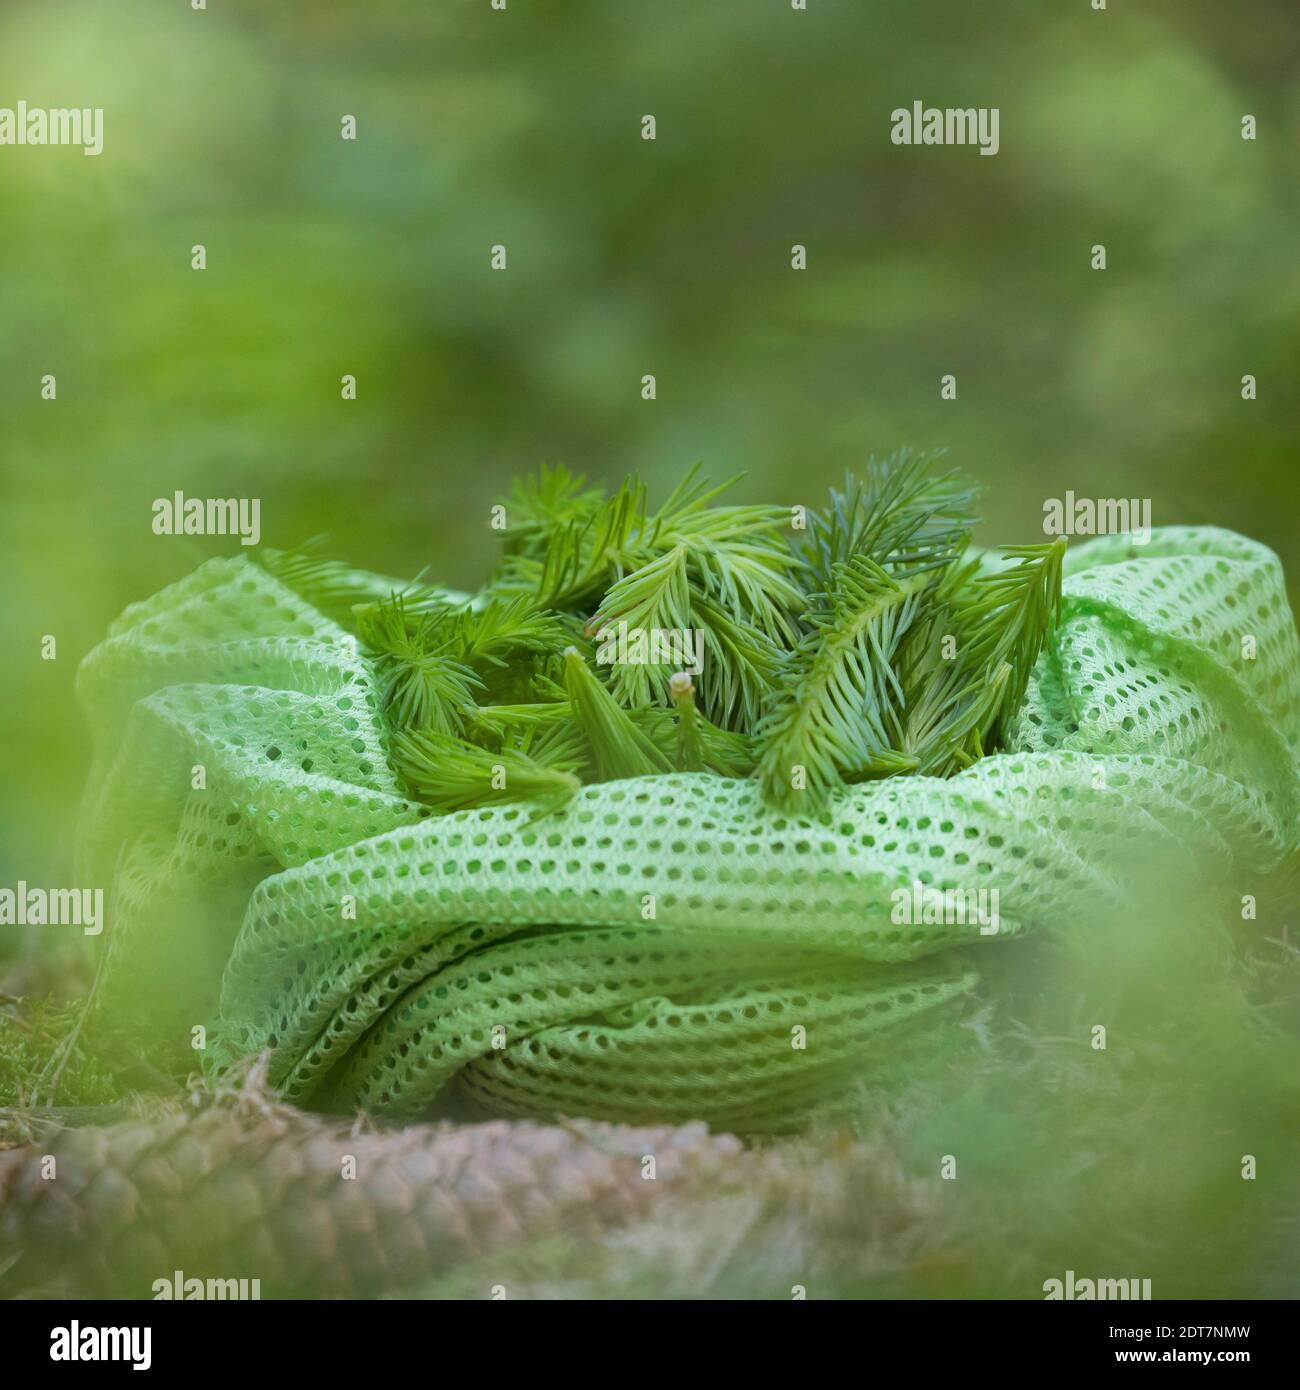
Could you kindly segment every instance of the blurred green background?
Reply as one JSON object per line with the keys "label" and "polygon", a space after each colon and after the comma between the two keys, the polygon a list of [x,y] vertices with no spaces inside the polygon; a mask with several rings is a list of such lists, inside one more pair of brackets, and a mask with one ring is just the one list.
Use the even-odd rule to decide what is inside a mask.
{"label": "blurred green background", "polygon": [[[1048,495],[1151,496],[1155,522],[1216,521],[1265,539],[1300,573],[1296,496],[1300,296],[1300,25],[1293,0],[1222,4],[993,0],[973,6],[935,0],[690,2],[490,0],[214,1],[198,13],[184,0],[6,0],[0,12],[0,105],[104,107],[105,151],[0,147],[0,407],[3,423],[6,798],[0,841],[8,881],[59,860],[86,753],[71,692],[76,663],[116,613],[229,544],[152,536],[150,501],[172,494],[261,497],[264,541],[283,546],[324,530],[358,564],[476,583],[494,553],[487,509],[512,473],[550,459],[607,479],[637,468],[660,490],[699,458],[714,477],[747,470],[740,497],[805,501],[873,451],[940,446],[988,487],[984,541],[1035,539]],[[891,145],[889,111],[913,101],[1001,108],[1001,153]],[[1259,401],[1240,400],[1242,373],[1259,377]],[[957,375],[958,400],[940,401],[939,377]],[[58,660],[38,660],[43,634],[58,636]],[[808,247],[807,272],[790,270],[792,244]],[[1243,113],[1258,117],[1258,141],[1239,138]],[[508,271],[488,267],[494,243],[508,247]],[[358,377],[357,401],[339,398],[343,373]],[[358,117],[356,143],[339,138],[344,113]],[[58,401],[40,400],[43,374],[57,376]],[[658,400],[641,400],[642,374],[657,376]],[[207,246],[208,270],[189,268],[193,244]],[[1089,269],[1096,242],[1107,245],[1107,271]],[[642,115],[657,117],[657,141],[640,139]]]}

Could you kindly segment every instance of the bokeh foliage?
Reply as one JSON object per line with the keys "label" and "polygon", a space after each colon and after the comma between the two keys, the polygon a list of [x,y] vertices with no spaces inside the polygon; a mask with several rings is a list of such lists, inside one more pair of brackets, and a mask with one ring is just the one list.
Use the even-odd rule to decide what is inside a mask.
{"label": "bokeh foliage", "polygon": [[[1109,10],[1038,0],[814,0],[799,14],[784,0],[513,0],[503,15],[481,0],[214,0],[199,14],[181,0],[6,0],[0,15],[0,104],[103,106],[106,152],[0,148],[0,469],[4,635],[0,881],[65,882],[76,801],[89,753],[71,692],[76,664],[118,612],[231,544],[154,537],[149,504],[171,494],[260,497],[265,541],[287,546],[323,530],[357,564],[474,585],[495,551],[487,510],[513,475],[545,458],[611,481],[637,468],[659,496],[698,458],[716,478],[747,469],[740,500],[810,502],[870,452],[942,446],[987,488],[981,541],[1038,540],[1047,496],[1151,497],[1155,522],[1218,522],[1265,540],[1300,575],[1296,439],[1300,370],[1300,33],[1293,0],[1110,0]],[[1183,951],[1146,958],[1128,999],[1166,1063],[1072,1102],[1068,1067],[1033,1081],[1038,1116],[1018,1113],[1006,1071],[987,1107],[941,1111],[924,1146],[982,1143],[995,1169],[1026,1133],[1120,1132],[1119,1114],[1175,1114],[1181,1068],[1218,1054],[1222,1071],[1198,1076],[1195,1138],[1229,1102],[1258,1122],[1296,1097],[1249,1043],[1221,1061],[1234,1014],[1267,995],[1270,1023],[1294,1014],[1294,947],[1279,946],[1289,985],[1215,986],[1216,1041],[1181,1059],[1144,982],[1195,975]],[[1151,1207],[1163,1174],[1148,1151],[1109,1220],[1146,1222],[1146,1244],[1199,1208],[1210,1235],[1230,1228],[1239,1198],[1215,1186],[1230,1155],[1214,1135],[1183,1164],[1166,1212]],[[888,112],[913,102],[1001,107],[1001,153],[892,147]],[[1064,1163],[1080,1202],[1053,1188],[1038,1246],[1088,1228],[1110,1181]],[[977,1232],[964,1292],[989,1286]],[[1054,980],[1105,990],[1075,961]],[[509,271],[489,270],[489,247],[507,245]],[[939,401],[942,373],[957,374],[958,400]],[[358,142],[339,140],[342,114],[358,116]],[[1244,372],[1258,376],[1260,400],[1240,400]],[[793,243],[808,246],[809,270],[790,271]],[[340,400],[342,373],[357,375],[359,400]],[[38,397],[44,373],[58,376],[57,403]],[[1240,140],[1242,114],[1259,118],[1259,140]],[[1107,245],[1109,269],[1088,268],[1093,243]],[[1168,1258],[1171,1269],[1200,1246],[1190,1235]],[[58,660],[38,659],[45,633],[58,636]],[[658,400],[640,399],[642,374],[657,375]],[[190,270],[190,246],[202,242],[210,268]],[[638,138],[645,113],[657,116],[657,141]]]}

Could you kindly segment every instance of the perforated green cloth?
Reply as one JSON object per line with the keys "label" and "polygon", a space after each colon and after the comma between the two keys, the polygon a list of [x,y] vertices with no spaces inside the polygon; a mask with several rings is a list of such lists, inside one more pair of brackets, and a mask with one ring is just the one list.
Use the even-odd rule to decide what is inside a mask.
{"label": "perforated green cloth", "polygon": [[[1220,529],[1165,528],[1140,549],[1117,537],[1081,545],[1068,554],[1061,624],[1039,664],[1014,732],[1013,747],[948,780],[903,777],[856,787],[813,820],[762,807],[755,784],[692,773],[587,786],[567,810],[539,817],[524,804],[430,817],[405,795],[391,768],[371,669],[347,634],[246,559],[218,560],[125,614],[83,665],[78,683],[98,749],[83,816],[82,842],[89,881],[110,884],[106,1005],[149,1022],[182,1046],[203,1023],[210,1066],[269,1048],[271,1081],[295,1101],[409,1115],[452,1093],[499,1113],[648,1121],[698,1119],[744,1131],[790,1127],[878,1070],[905,1066],[974,985],[977,958],[1030,926],[1133,911],[1134,895],[1156,861],[1186,881],[1268,871],[1297,845],[1300,652],[1278,560],[1264,547]],[[997,892],[998,932],[968,921],[913,919],[922,887]]]}

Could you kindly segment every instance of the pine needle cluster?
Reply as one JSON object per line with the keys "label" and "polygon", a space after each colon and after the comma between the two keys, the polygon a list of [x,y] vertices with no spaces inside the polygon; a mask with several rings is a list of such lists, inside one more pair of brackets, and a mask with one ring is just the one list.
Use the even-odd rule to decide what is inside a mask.
{"label": "pine needle cluster", "polygon": [[[557,466],[516,482],[494,512],[503,524],[504,554],[483,590],[470,597],[416,581],[382,592],[375,577],[321,556],[314,544],[262,560],[280,579],[351,630],[375,665],[392,734],[393,762],[413,794],[440,812],[521,799],[545,808],[564,804],[583,783],[677,771],[757,778],[768,804],[816,813],[837,789],[868,779],[910,774],[948,776],[1001,747],[1059,607],[1063,542],[1007,548],[999,554],[970,558],[976,491],[956,473],[939,471],[936,456],[903,452],[868,467],[818,508],[718,503],[733,482],[712,488],[693,468],[657,509],[636,477],[610,493]],[[665,656],[666,641],[694,655],[693,669]]]}

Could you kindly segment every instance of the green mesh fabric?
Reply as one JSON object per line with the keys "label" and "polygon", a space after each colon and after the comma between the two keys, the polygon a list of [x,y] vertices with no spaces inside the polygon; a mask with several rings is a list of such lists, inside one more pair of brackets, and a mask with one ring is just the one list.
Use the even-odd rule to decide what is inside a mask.
{"label": "green mesh fabric", "polygon": [[[84,664],[79,682],[98,747],[82,828],[88,871],[111,885],[107,998],[184,1031],[210,1017],[209,1062],[270,1049],[272,1082],[296,1101],[407,1115],[453,1093],[498,1113],[649,1121],[700,1118],[742,1131],[788,1127],[852,1089],[857,1080],[925,1053],[975,982],[979,956],[1027,927],[1133,910],[1134,890],[1155,862],[1187,883],[1228,871],[1267,872],[1297,845],[1300,651],[1277,557],[1261,546],[1216,528],[1166,528],[1142,548],[1108,537],[1070,552],[1059,630],[1041,658],[1007,751],[951,779],[901,778],[859,786],[810,819],[762,807],[755,784],[690,773],[586,786],[567,810],[540,816],[522,804],[432,817],[405,796],[391,769],[372,674],[347,634],[244,559],[216,561],[124,616]],[[986,936],[971,922],[897,920],[895,890],[998,889],[1000,931]]]}

